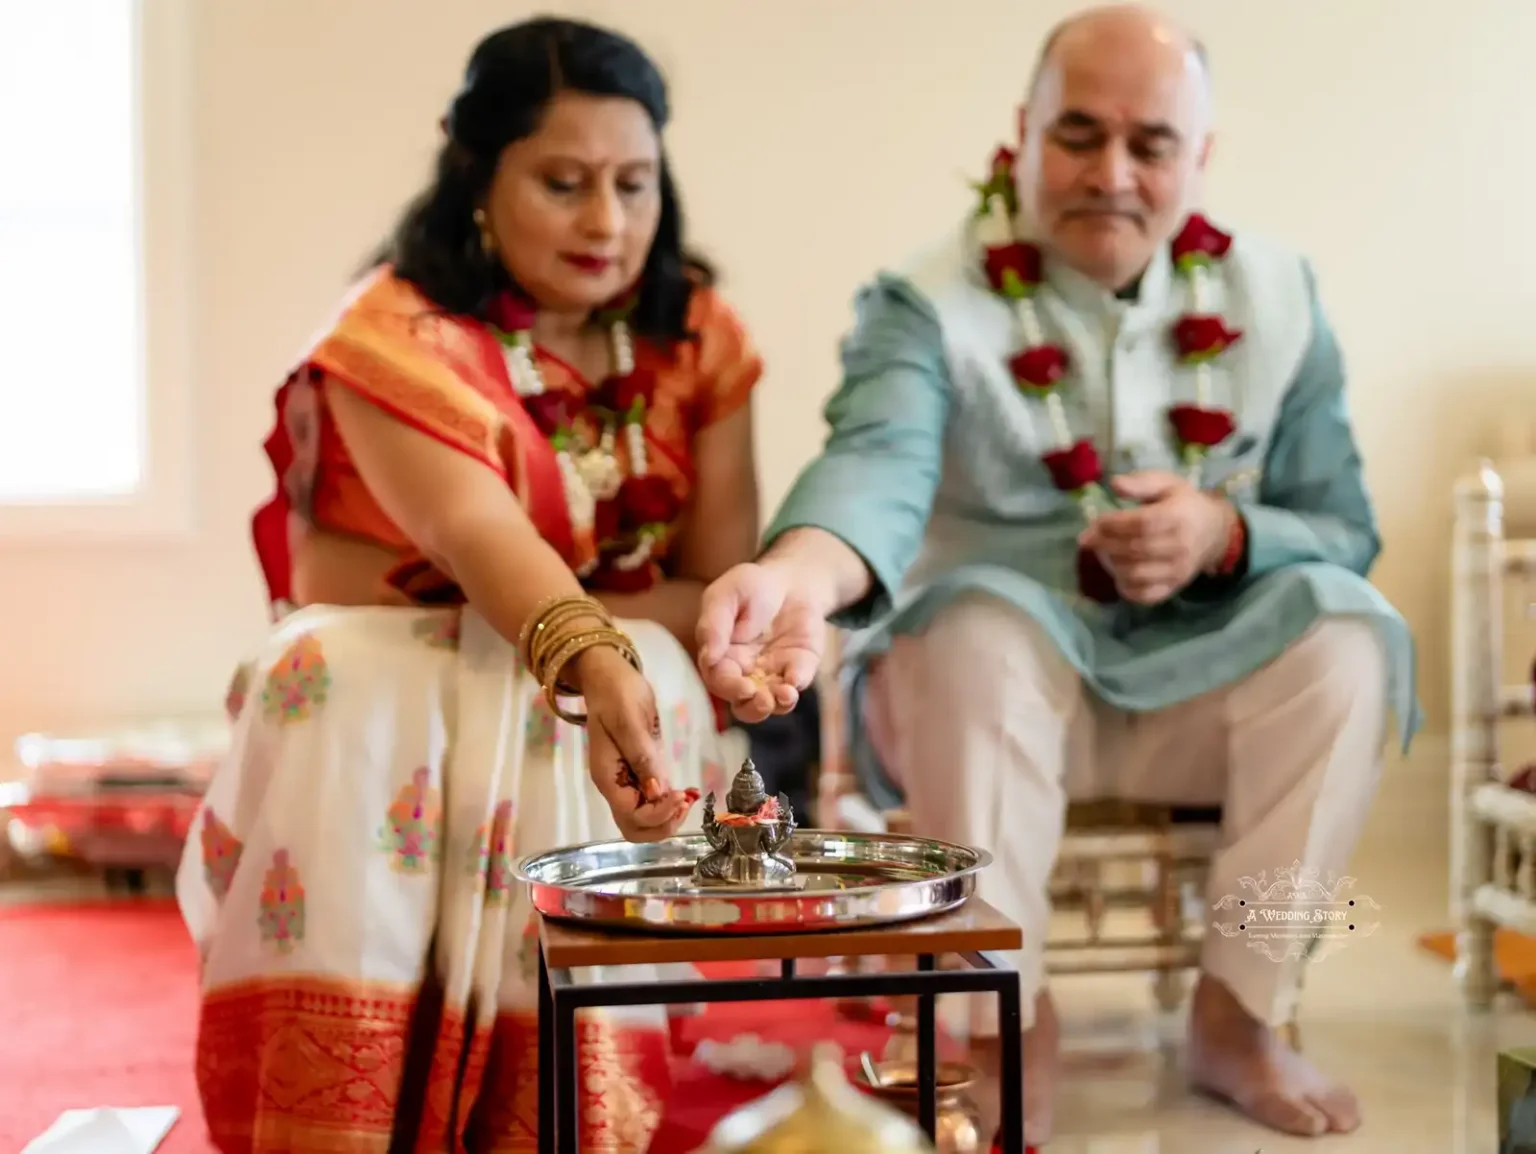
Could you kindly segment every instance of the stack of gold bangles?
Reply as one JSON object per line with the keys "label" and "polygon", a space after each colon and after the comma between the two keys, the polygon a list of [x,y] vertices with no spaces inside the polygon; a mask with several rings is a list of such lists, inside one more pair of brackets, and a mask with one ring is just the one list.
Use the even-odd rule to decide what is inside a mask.
{"label": "stack of gold bangles", "polygon": [[544,601],[529,615],[519,636],[518,647],[532,676],[540,685],[553,712],[562,719],[577,725],[585,724],[587,715],[568,712],[559,704],[559,696],[580,696],[580,691],[561,679],[562,672],[578,655],[591,648],[604,645],[617,649],[637,671],[643,671],[640,658],[632,640],[615,625],[612,617],[601,603],[588,595],[560,595]]}

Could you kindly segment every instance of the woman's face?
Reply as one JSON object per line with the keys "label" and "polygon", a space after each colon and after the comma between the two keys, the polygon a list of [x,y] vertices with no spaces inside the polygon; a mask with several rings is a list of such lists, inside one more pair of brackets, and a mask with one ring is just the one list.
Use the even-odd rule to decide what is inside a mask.
{"label": "woman's face", "polygon": [[544,309],[589,310],[618,297],[638,280],[654,240],[660,213],[660,143],[647,113],[639,103],[622,98],[563,93],[551,100],[538,131],[503,150],[484,208],[501,257],[509,273]]}

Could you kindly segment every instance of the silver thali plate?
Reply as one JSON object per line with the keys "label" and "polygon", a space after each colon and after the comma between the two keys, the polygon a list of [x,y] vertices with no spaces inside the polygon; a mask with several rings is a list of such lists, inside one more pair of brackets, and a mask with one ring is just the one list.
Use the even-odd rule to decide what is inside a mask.
{"label": "silver thali plate", "polygon": [[841,929],[909,921],[958,907],[974,892],[976,874],[992,860],[987,852],[935,840],[900,835],[806,829],[795,832],[786,853],[797,869],[791,886],[754,890],[725,885],[696,886],[691,879],[694,864],[711,850],[702,834],[680,835],[659,843],[594,842],[525,857],[517,866],[517,876],[528,884],[533,906],[546,917],[604,927],[642,929],[653,932],[769,934]]}

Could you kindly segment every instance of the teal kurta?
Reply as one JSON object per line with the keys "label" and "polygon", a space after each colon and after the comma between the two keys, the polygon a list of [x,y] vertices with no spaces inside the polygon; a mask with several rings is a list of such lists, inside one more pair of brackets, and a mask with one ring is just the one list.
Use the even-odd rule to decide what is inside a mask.
{"label": "teal kurta", "polygon": [[[1236,682],[1270,662],[1326,615],[1366,618],[1378,627],[1389,658],[1388,696],[1405,748],[1417,726],[1413,642],[1404,621],[1365,577],[1379,552],[1378,534],[1346,408],[1344,367],[1306,266],[1253,243],[1220,307],[1249,334],[1291,328],[1295,340],[1246,338],[1253,361],[1232,366],[1226,401],[1239,415],[1239,432],[1212,457],[1206,481],[1227,487],[1246,521],[1249,539],[1247,575],[1235,583],[1198,582],[1162,606],[1094,605],[1076,594],[1074,559],[1082,521],[1076,505],[1049,486],[1033,415],[1005,375],[981,380],[1003,362],[1012,336],[1001,306],[957,260],[907,276],[883,274],[858,294],[855,327],[842,345],[843,381],[824,409],[831,431],[823,451],[801,474],[765,535],[765,546],[793,527],[812,526],[834,533],[862,556],[876,579],[872,595],[834,620],[857,631],[848,654],[855,764],[877,803],[894,804],[899,798],[874,762],[858,720],[863,671],[899,635],[919,632],[956,597],[977,591],[1001,598],[1033,617],[1097,696],[1133,713],[1163,709]],[[1089,373],[1067,404],[1093,434],[1112,470],[1178,467],[1155,429],[1171,396],[1176,366],[1154,346],[1138,339],[1171,322],[1184,308],[1162,257],[1143,279],[1139,301],[1116,299],[1063,272],[1041,310],[1059,315],[1076,364],[1107,364],[1099,378]],[[1288,293],[1296,299],[1287,310],[1267,305]],[[1108,349],[1080,348],[1102,332]]]}

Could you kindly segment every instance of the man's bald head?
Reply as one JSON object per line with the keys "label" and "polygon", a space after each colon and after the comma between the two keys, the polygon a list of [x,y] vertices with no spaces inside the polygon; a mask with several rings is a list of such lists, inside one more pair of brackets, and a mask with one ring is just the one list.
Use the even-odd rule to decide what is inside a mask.
{"label": "man's bald head", "polygon": [[1087,9],[1066,18],[1051,29],[1042,45],[1027,89],[1031,102],[1041,82],[1060,56],[1086,51],[1100,51],[1130,42],[1139,42],[1145,45],[1164,45],[1185,57],[1185,62],[1203,83],[1208,101],[1211,94],[1211,72],[1208,52],[1203,42],[1186,30],[1147,7],[1134,4],[1116,4]]}
{"label": "man's bald head", "polygon": [[1140,275],[1157,249],[1171,237],[1195,203],[1210,144],[1211,98],[1204,50],[1193,36],[1147,8],[1129,4],[1091,9],[1069,18],[1052,31],[1041,53],[1028,102],[1021,111],[1017,178],[1021,201],[1038,238],[1052,254],[1108,287],[1120,290]]}

